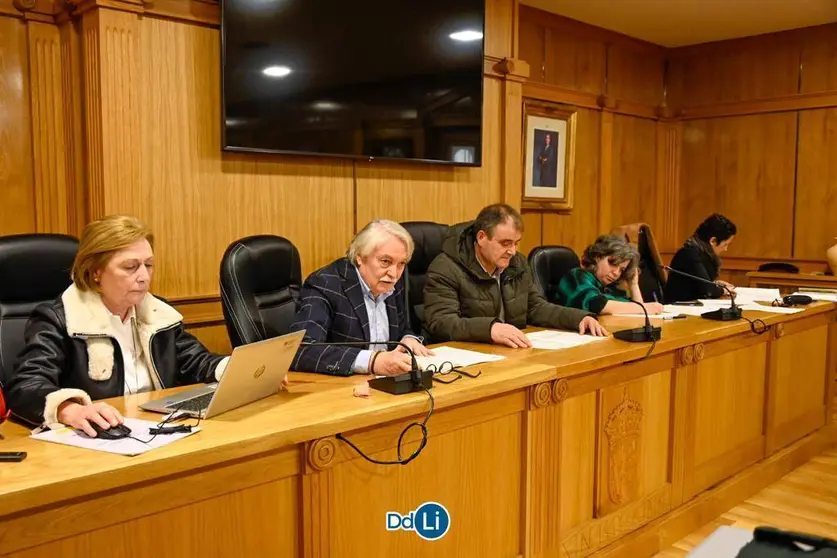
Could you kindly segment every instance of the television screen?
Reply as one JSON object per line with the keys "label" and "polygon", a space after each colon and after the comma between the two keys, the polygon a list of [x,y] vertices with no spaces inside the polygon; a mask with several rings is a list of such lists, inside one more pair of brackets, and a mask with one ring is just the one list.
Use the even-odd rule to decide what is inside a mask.
{"label": "television screen", "polygon": [[481,165],[484,0],[224,0],[222,8],[223,140],[225,150],[316,154],[369,159],[407,159],[475,166]]}

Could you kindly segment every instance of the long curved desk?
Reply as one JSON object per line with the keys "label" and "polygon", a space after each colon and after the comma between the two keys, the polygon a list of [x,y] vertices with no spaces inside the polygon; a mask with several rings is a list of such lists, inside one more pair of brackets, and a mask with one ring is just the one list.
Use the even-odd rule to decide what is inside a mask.
{"label": "long curved desk", "polygon": [[[133,459],[30,440],[25,429],[11,423],[0,426],[2,451],[26,450],[28,458],[20,464],[0,464],[0,557],[103,557],[386,557],[647,556],[677,540],[837,442],[831,413],[837,356],[837,311],[834,304],[820,303],[796,315],[755,314],[771,326],[764,335],[752,334],[746,322],[722,323],[693,318],[663,322],[663,337],[648,360],[625,364],[644,355],[649,346],[608,340],[562,351],[514,350],[485,345],[455,345],[506,355],[508,359],[480,366],[483,376],[434,387],[436,410],[429,423],[430,441],[421,456],[407,466],[380,466],[365,462],[333,435],[340,432],[378,459],[392,459],[400,429],[427,410],[427,395],[392,396],[374,391],[368,400],[352,396],[353,385],[365,379],[292,374],[290,390],[204,422],[201,433]],[[451,515],[449,532],[437,541],[425,541],[413,531],[385,529],[387,512],[406,513],[431,500],[444,505]],[[148,394],[113,400],[129,414],[159,420],[135,410]],[[637,325],[637,319],[611,317],[602,320],[610,330]]]}

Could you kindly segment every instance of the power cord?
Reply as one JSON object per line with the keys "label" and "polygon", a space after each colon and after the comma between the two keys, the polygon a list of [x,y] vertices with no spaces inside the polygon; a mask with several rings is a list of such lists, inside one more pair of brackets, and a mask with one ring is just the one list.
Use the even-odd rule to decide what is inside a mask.
{"label": "power cord", "polygon": [[648,359],[651,355],[655,348],[657,342],[657,338],[652,338],[651,344],[648,350],[644,356],[634,359],[623,362],[623,364],[629,364],[639,362]]}
{"label": "power cord", "polygon": [[[336,434],[336,438],[346,443],[359,455],[368,462],[379,465],[406,465],[418,457],[426,445],[428,435],[427,424],[433,413],[435,405],[434,397],[430,391],[425,388],[424,390],[427,394],[429,398],[429,409],[422,422],[412,422],[403,429],[398,439],[397,446],[397,459],[390,461],[378,460],[368,456],[350,440],[341,433]],[[416,427],[420,429],[422,437],[418,447],[405,459],[402,458],[402,444],[407,432]]]}
{"label": "power cord", "polygon": [[748,322],[753,333],[759,335],[766,333],[768,329],[768,327],[765,322],[761,319],[757,319],[751,320],[742,315],[741,318]]}
{"label": "power cord", "polygon": [[159,435],[166,435],[180,433],[188,433],[199,426],[201,421],[201,414],[198,414],[196,425],[183,425],[165,426],[173,420],[178,420],[182,417],[177,417],[178,413],[188,400],[185,400],[163,420],[157,424],[157,426],[149,429],[149,433],[153,436],[148,440],[143,440],[131,435],[126,437],[148,445]]}

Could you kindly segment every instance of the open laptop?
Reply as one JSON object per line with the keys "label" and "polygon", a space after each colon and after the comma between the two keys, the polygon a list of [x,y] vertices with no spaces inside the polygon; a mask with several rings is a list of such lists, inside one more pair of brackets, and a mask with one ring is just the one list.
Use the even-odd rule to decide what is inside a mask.
{"label": "open laptop", "polygon": [[143,410],[162,413],[170,413],[177,410],[195,417],[209,418],[269,396],[278,392],[305,333],[304,330],[282,336],[237,347],[233,351],[226,368],[219,382],[190,389],[168,397],[150,401],[139,406]]}

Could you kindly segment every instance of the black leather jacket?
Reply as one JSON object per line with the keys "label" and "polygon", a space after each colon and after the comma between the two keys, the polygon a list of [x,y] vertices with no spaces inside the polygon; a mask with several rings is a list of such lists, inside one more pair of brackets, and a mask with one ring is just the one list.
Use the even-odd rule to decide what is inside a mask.
{"label": "black leather jacket", "polygon": [[[25,330],[25,346],[6,388],[7,401],[14,416],[36,425],[44,421],[43,413],[47,395],[60,389],[70,388],[83,390],[94,400],[124,395],[124,367],[119,343],[114,338],[110,338],[113,348],[113,369],[108,380],[97,381],[91,378],[88,369],[88,347],[84,336],[69,335],[63,300],[59,298],[53,302],[40,305],[33,311]],[[185,331],[183,323],[179,322],[153,333],[150,338],[150,357],[154,370],[149,371],[163,388],[213,381],[215,368],[223,357],[211,353],[194,337]]]}

